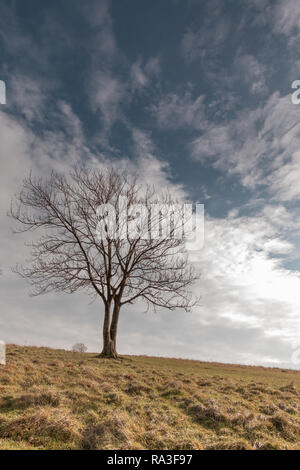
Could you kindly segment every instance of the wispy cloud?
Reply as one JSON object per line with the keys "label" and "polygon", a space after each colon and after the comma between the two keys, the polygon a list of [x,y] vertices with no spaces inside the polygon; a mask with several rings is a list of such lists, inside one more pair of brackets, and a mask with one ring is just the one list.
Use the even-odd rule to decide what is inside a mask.
{"label": "wispy cloud", "polygon": [[205,117],[205,104],[204,106],[205,95],[201,95],[194,100],[191,91],[187,91],[181,95],[173,93],[168,94],[162,97],[158,103],[152,106],[152,111],[157,120],[158,123],[161,128],[170,129],[176,129],[184,127],[195,129],[199,129],[203,128],[207,125],[207,121]]}
{"label": "wispy cloud", "polygon": [[297,164],[297,150],[300,144],[299,137],[300,126],[298,112],[298,108],[291,103],[290,95],[281,97],[277,91],[266,101],[264,105],[253,110],[245,110],[238,112],[236,117],[226,124],[211,125],[198,137],[193,140],[191,147],[193,158],[205,161],[209,161],[217,168],[234,175],[238,175],[242,184],[250,188],[254,188],[260,185],[265,186],[272,196],[280,200],[299,199],[300,195],[296,184],[290,185],[291,181],[295,181],[295,168]]}
{"label": "wispy cloud", "polygon": [[181,52],[183,56],[187,61],[192,62],[201,59],[209,60],[217,58],[223,48],[223,44],[227,37],[230,31],[230,20],[221,15],[220,8],[213,10],[214,6],[213,3],[210,7],[210,13],[211,13],[197,29],[190,29],[186,31],[182,39],[181,46]]}
{"label": "wispy cloud", "polygon": [[123,84],[122,81],[108,72],[103,72],[99,71],[94,73],[91,79],[90,98],[90,103],[91,109],[95,112],[100,111],[103,121],[103,127],[102,132],[105,132],[111,129],[116,120],[122,118],[122,112],[121,107],[122,101],[126,99],[127,91],[126,85]]}
{"label": "wispy cloud", "polygon": [[287,37],[290,44],[294,43],[300,39],[300,6],[298,0],[279,0],[275,6],[272,12],[272,20],[273,28],[276,33],[282,34]]}
{"label": "wispy cloud", "polygon": [[152,79],[158,77],[160,73],[161,69],[161,65],[159,57],[153,57],[144,63],[141,57],[132,64],[130,73],[131,75],[132,87],[133,91],[142,89],[150,84]]}
{"label": "wispy cloud", "polygon": [[240,80],[244,82],[249,88],[250,92],[253,94],[264,94],[268,91],[267,84],[267,70],[266,66],[260,63],[253,55],[249,54],[239,54],[235,61],[235,66],[236,80]]}

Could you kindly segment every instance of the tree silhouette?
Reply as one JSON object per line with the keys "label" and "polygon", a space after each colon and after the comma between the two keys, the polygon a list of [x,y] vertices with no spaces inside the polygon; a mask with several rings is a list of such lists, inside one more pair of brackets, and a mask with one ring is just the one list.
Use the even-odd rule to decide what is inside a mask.
{"label": "tree silhouette", "polygon": [[[94,297],[98,297],[103,302],[104,308],[102,356],[117,358],[116,342],[119,317],[122,306],[141,300],[154,308],[161,307],[169,309],[182,308],[187,310],[198,302],[189,291],[189,287],[197,277],[183,250],[184,242],[183,237],[175,237],[176,232],[182,221],[173,211],[171,215],[161,210],[152,215],[153,203],[161,202],[166,207],[174,207],[171,196],[166,193],[158,200],[155,188],[147,186],[143,188],[137,184],[137,179],[112,169],[102,171],[76,167],[67,175],[53,172],[49,178],[38,178],[31,175],[24,179],[21,191],[12,202],[9,214],[19,224],[15,232],[30,231],[41,231],[40,239],[31,242],[31,263],[23,267],[18,265],[14,270],[28,280],[32,287],[32,295],[44,294],[53,291],[61,291],[72,293],[78,290],[85,290]],[[165,236],[160,229],[171,221],[171,232]],[[114,210],[115,226],[108,215],[110,209]],[[179,212],[182,206],[176,204]],[[142,220],[141,213],[147,216]],[[111,231],[113,227],[118,236]]]}

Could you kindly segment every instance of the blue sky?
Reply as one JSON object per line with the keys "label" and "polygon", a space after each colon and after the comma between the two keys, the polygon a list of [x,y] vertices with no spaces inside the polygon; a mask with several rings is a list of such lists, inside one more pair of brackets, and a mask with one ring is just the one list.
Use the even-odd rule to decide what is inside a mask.
{"label": "blue sky", "polygon": [[[141,305],[124,312],[120,327],[120,352],[157,354],[223,361],[298,367],[292,356],[300,345],[300,301],[296,298],[300,287],[299,201],[300,197],[300,108],[291,102],[291,82],[300,78],[300,4],[295,0],[251,0],[169,1],[123,0],[104,1],[55,0],[51,2],[2,0],[0,7],[0,79],[6,82],[8,103],[0,106],[1,207],[1,331],[5,341],[67,347],[78,341],[86,343],[90,350],[99,350],[102,306],[89,303],[84,295],[28,298],[28,286],[9,271],[9,265],[26,259],[27,253],[21,238],[11,236],[10,224],[5,215],[10,199],[29,169],[46,176],[53,168],[65,172],[74,163],[82,161],[99,165],[115,164],[139,172],[141,181],[167,187],[181,197],[206,204],[205,248],[192,256],[203,274],[195,289],[202,299],[201,306],[191,314],[163,312],[153,315],[144,313]],[[170,328],[168,320],[171,314],[175,320]]]}

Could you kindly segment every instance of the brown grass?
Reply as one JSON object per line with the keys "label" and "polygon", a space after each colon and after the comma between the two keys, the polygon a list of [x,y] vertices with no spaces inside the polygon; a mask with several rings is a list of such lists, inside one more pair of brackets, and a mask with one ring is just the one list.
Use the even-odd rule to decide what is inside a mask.
{"label": "brown grass", "polygon": [[121,361],[100,360],[96,355],[41,348],[10,345],[7,349],[7,366],[0,366],[0,449],[225,449],[300,449],[300,372],[277,369],[208,363],[193,361],[136,356],[126,357]]}

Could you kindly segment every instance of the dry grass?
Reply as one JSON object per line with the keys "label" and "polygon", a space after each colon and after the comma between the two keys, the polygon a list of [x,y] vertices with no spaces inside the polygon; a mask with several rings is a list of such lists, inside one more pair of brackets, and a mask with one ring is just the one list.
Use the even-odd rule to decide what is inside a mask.
{"label": "dry grass", "polygon": [[7,366],[0,366],[0,449],[300,449],[300,372],[266,368],[229,365],[172,359],[127,356],[121,361],[100,360],[96,355],[41,348],[10,345],[7,349]]}

